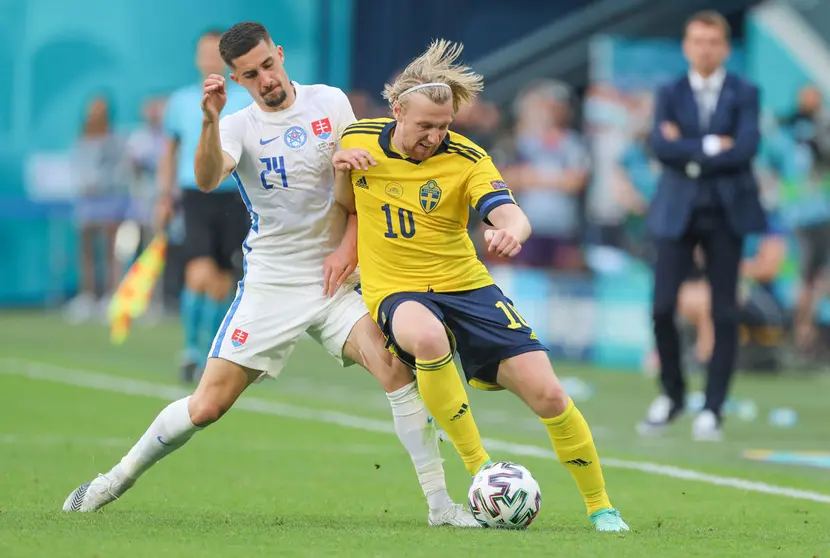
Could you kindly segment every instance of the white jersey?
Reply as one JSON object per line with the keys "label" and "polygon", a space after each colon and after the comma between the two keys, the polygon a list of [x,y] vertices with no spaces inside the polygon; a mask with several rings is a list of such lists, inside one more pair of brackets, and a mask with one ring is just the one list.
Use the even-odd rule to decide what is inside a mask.
{"label": "white jersey", "polygon": [[222,118],[220,122],[221,147],[238,163],[233,175],[237,181],[241,195],[251,215],[251,229],[243,245],[245,253],[245,283],[258,282],[282,285],[300,285],[323,284],[322,261],[340,244],[345,230],[346,214],[333,200],[334,173],[331,158],[346,127],[356,120],[346,95],[339,89],[324,85],[302,85],[292,82],[296,89],[296,100],[289,108],[275,112],[265,112],[254,104]]}

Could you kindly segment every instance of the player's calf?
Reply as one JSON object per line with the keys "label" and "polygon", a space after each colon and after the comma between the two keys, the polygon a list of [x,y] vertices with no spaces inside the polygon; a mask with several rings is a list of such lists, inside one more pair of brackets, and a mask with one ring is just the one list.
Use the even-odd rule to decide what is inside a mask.
{"label": "player's calf", "polygon": [[603,510],[613,510],[606,491],[605,483],[596,448],[587,422],[568,396],[557,378],[545,353],[541,351],[532,351],[504,360],[499,368],[497,378],[500,385],[513,392],[526,402],[539,416],[546,429],[559,461],[569,470],[585,500],[587,511],[598,530],[613,530],[609,523],[614,516],[619,520],[619,531],[624,524],[616,511],[607,513]]}
{"label": "player's calf", "polygon": [[79,512],[95,511],[117,499],[132,486],[140,476],[161,459],[180,448],[199,430],[217,420],[226,412],[248,385],[256,379],[258,373],[222,359],[211,359],[194,395],[172,402],[159,414],[135,445],[129,451],[112,469],[76,489],[67,497],[63,507],[64,511]]}
{"label": "player's calf", "polygon": [[555,373],[547,356],[542,350],[525,353],[505,360],[499,368],[498,381],[501,386],[517,395],[521,399],[541,418],[547,418],[559,416],[568,408],[569,398],[565,390]]}
{"label": "player's calf", "polygon": [[191,421],[199,427],[204,427],[219,420],[232,406],[245,389],[259,376],[260,372],[244,368],[232,362],[219,358],[210,358],[199,384],[190,399],[188,408]]}

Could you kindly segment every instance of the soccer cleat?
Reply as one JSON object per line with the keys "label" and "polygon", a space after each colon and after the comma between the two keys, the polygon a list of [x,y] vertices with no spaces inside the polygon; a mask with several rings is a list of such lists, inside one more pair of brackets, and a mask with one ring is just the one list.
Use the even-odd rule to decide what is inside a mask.
{"label": "soccer cleat", "polygon": [[432,527],[439,526],[449,526],[467,528],[481,528],[479,524],[467,510],[462,506],[458,504],[452,504],[444,508],[434,512],[430,512],[428,520],[428,525]]}
{"label": "soccer cleat", "polygon": [[694,420],[692,426],[692,436],[695,441],[705,441],[716,442],[722,440],[722,431],[717,416],[710,410],[704,410]]}
{"label": "soccer cleat", "polygon": [[95,511],[117,499],[133,485],[135,481],[122,479],[117,470],[119,466],[117,465],[107,475],[99,474],[97,478],[77,488],[68,496],[63,505],[63,512],[90,512]]}
{"label": "soccer cleat", "polygon": [[605,508],[593,513],[589,516],[597,532],[624,532],[630,530],[629,526],[624,522],[620,515],[619,511],[613,508]]}
{"label": "soccer cleat", "polygon": [[[490,459],[483,464],[482,464],[477,473],[479,473],[486,468],[493,464],[493,461]],[[476,476],[474,475],[473,475],[474,477]]]}
{"label": "soccer cleat", "polygon": [[664,395],[660,395],[653,401],[648,410],[646,418],[637,425],[637,432],[642,436],[653,436],[661,434],[669,425],[683,413],[683,407],[676,404],[668,397]]}

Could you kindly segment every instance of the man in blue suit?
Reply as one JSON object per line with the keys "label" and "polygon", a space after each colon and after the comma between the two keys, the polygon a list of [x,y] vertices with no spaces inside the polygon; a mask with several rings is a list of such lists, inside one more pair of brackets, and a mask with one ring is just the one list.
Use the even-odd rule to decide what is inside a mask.
{"label": "man in blue suit", "polygon": [[695,440],[719,440],[721,436],[721,411],[734,369],[738,339],[738,313],[736,294],[743,241],[746,234],[764,231],[766,222],[752,168],[759,141],[759,92],[753,84],[724,70],[723,63],[729,52],[729,24],[718,12],[706,11],[694,15],[686,25],[682,48],[690,66],[688,74],[661,87],[656,96],[654,128],[649,143],[663,167],[656,195],[651,204],[647,221],[657,245],[653,309],[655,340],[660,359],[662,393],[652,404],[638,429],[643,435],[659,433],[683,412],[685,384],[681,368],[681,350],[675,315],[679,287],[692,271],[694,249],[699,246],[705,256],[705,273],[712,290],[712,314],[716,339],[708,370],[705,407],[693,422],[692,434]]}

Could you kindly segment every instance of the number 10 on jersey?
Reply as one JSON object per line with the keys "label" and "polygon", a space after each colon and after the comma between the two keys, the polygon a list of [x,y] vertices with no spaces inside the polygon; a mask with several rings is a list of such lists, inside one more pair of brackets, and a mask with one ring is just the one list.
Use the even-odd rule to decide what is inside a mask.
{"label": "number 10 on jersey", "polygon": [[267,175],[273,172],[280,174],[283,188],[288,188],[288,184],[284,158],[282,155],[278,157],[269,157],[261,158],[258,160],[266,166],[261,172],[260,175],[262,185],[266,190],[273,189],[273,184],[269,184],[266,179]]}

